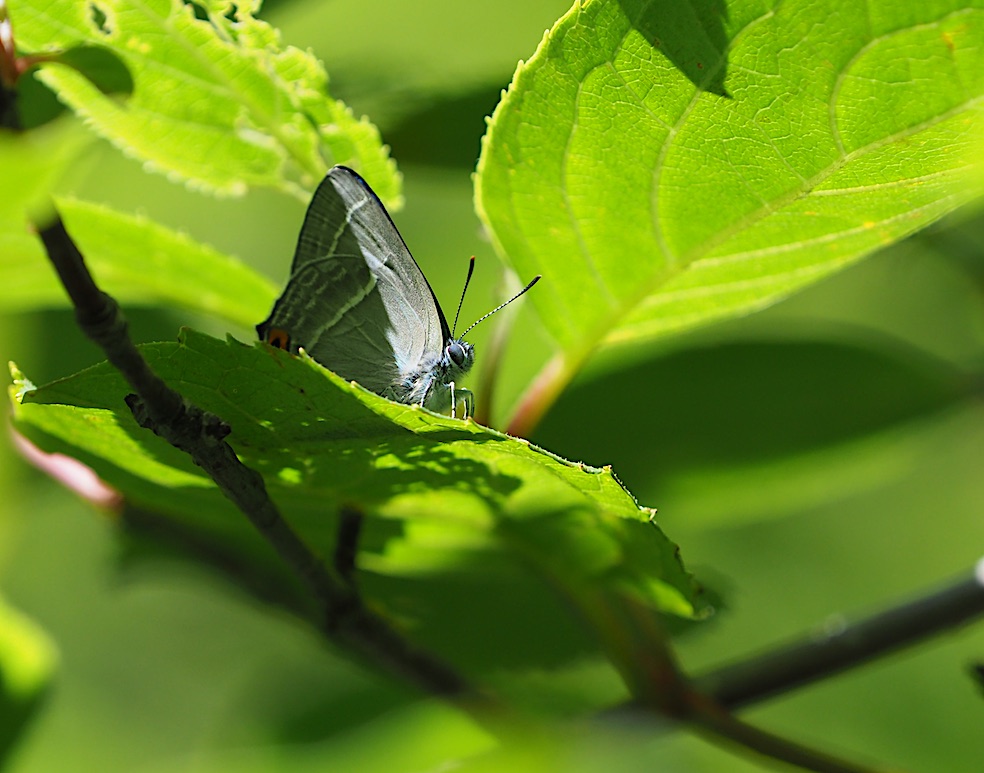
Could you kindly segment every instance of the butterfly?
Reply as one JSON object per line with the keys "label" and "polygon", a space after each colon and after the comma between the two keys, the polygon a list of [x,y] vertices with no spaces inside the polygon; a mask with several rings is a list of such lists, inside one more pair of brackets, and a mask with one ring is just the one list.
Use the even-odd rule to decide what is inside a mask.
{"label": "butterfly", "polygon": [[[457,401],[462,400],[466,419],[475,412],[472,392],[455,386],[474,364],[474,347],[462,339],[474,326],[530,289],[542,277],[536,276],[519,294],[476,321],[460,338],[454,336],[436,296],[380,200],[361,176],[345,166],[334,166],[314,192],[300,232],[288,282],[267,319],[256,326],[261,341],[296,354],[302,347],[316,362],[378,394],[401,403],[414,404],[455,416]],[[472,258],[465,289],[475,265]]]}

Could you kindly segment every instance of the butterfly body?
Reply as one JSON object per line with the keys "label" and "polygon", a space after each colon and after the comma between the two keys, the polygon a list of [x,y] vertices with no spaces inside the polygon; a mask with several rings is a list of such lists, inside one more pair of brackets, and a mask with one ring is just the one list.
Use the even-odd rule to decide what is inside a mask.
{"label": "butterfly body", "polygon": [[313,359],[341,376],[383,396],[407,404],[419,404],[436,411],[453,410],[460,395],[469,416],[471,394],[454,386],[474,363],[474,347],[452,335],[443,312],[431,288],[379,199],[357,173],[339,165],[329,171],[312,198],[301,230],[287,286],[268,317],[256,327],[261,340],[295,353],[302,347]]}
{"label": "butterfly body", "polygon": [[466,390],[455,387],[455,382],[469,371],[474,361],[474,350],[471,344],[458,339],[451,339],[441,355],[428,355],[415,368],[402,372],[397,383],[385,396],[402,403],[423,405],[437,412],[444,412],[454,403],[456,392],[466,401],[466,415],[471,415],[467,405],[471,393]]}

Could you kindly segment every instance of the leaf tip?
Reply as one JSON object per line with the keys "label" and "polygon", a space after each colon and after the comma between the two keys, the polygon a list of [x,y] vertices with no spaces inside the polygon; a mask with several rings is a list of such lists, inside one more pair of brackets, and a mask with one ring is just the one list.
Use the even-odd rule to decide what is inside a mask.
{"label": "leaf tip", "polygon": [[13,382],[10,388],[10,397],[16,404],[21,404],[25,395],[30,392],[36,390],[35,384],[26,377],[14,361],[8,361],[8,368]]}

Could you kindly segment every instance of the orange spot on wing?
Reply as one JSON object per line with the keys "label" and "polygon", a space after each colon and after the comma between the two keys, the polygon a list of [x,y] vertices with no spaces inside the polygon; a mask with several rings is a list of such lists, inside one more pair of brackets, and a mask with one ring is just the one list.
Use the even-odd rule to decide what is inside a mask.
{"label": "orange spot on wing", "polygon": [[286,330],[279,328],[271,328],[268,332],[266,338],[266,342],[275,347],[282,349],[286,351],[290,351],[290,335]]}

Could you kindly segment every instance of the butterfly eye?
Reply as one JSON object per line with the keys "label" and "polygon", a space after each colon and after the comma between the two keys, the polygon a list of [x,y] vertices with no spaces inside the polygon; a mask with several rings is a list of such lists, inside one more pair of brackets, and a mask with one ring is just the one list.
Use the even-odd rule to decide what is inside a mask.
{"label": "butterfly eye", "polygon": [[466,354],[462,345],[456,341],[452,341],[447,347],[447,353],[451,360],[459,367],[463,366],[466,359]]}

